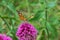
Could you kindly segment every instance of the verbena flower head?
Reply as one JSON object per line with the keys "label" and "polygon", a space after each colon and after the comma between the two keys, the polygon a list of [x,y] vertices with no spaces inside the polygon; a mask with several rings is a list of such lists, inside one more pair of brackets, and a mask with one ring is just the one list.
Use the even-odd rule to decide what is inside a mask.
{"label": "verbena flower head", "polygon": [[19,40],[36,40],[37,34],[37,30],[34,28],[35,27],[27,22],[22,23],[21,25],[19,25],[16,35],[17,36]]}
{"label": "verbena flower head", "polygon": [[0,40],[12,40],[12,38],[4,34],[0,34]]}

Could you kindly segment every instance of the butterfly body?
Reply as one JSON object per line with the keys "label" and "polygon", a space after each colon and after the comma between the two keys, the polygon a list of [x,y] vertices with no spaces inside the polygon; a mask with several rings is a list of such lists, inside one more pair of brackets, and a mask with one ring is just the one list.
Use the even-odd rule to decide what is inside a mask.
{"label": "butterfly body", "polygon": [[18,13],[20,20],[26,21],[27,20],[21,12],[18,12]]}

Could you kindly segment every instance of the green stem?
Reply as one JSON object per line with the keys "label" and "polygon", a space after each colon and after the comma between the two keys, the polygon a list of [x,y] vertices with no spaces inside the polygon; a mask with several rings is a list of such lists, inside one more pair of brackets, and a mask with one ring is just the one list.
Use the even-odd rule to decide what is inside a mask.
{"label": "green stem", "polygon": [[2,16],[0,14],[0,18],[5,19],[3,18],[8,19],[13,19],[19,22],[19,20],[14,17]]}
{"label": "green stem", "polygon": [[30,15],[30,9],[28,0],[26,0],[27,10],[28,8],[28,12]]}
{"label": "green stem", "polygon": [[4,18],[15,19],[14,17],[2,16],[0,15],[1,18]]}
{"label": "green stem", "polygon": [[6,24],[9,30],[10,30],[10,26],[8,22],[3,18],[1,18]]}
{"label": "green stem", "polygon": [[49,40],[49,32],[47,26],[48,17],[47,19],[48,15],[48,11],[47,4],[47,0],[45,0],[46,6],[45,13],[45,17],[46,19],[45,24],[48,35],[48,40]]}

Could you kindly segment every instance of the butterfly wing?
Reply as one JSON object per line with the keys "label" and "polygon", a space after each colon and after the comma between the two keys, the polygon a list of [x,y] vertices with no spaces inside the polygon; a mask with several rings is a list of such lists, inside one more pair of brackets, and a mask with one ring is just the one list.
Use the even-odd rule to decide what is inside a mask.
{"label": "butterfly wing", "polygon": [[20,18],[20,20],[26,21],[27,20],[21,12],[18,12],[18,14]]}

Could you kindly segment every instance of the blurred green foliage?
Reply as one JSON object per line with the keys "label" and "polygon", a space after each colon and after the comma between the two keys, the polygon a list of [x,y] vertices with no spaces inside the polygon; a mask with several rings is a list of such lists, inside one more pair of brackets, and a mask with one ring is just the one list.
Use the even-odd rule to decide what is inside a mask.
{"label": "blurred green foliage", "polygon": [[[37,40],[60,40],[60,33],[59,35],[60,31],[59,32],[60,28],[60,0],[0,0],[0,33],[5,33],[13,38],[13,40],[17,40],[16,34],[16,30],[17,30],[19,24],[23,22],[19,19],[19,18],[18,14],[16,10],[20,10],[24,15],[25,13],[24,17],[25,15],[27,19],[28,17],[28,22],[29,22],[35,26],[35,27],[38,31],[38,33]],[[29,17],[33,15],[33,18],[29,18]]]}

